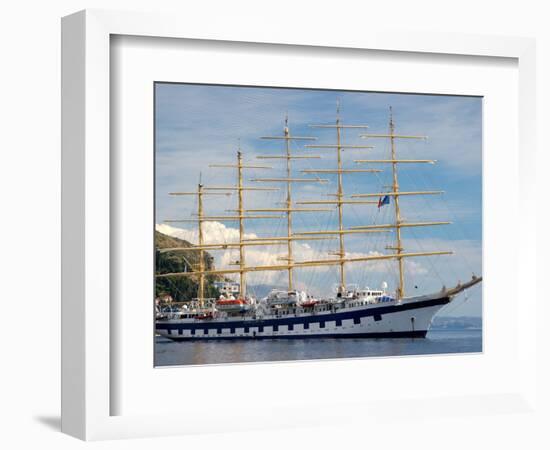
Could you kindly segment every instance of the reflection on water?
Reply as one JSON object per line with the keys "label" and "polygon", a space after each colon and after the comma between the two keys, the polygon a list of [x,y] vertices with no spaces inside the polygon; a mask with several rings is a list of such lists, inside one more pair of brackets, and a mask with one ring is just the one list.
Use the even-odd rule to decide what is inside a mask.
{"label": "reflection on water", "polygon": [[180,365],[197,365],[227,363],[275,361],[288,361],[318,359],[377,356],[394,356],[451,353],[470,353],[482,351],[482,330],[462,330],[460,331],[430,331],[425,339],[404,338],[400,339],[301,339],[245,340],[180,341],[176,342],[160,337],[156,337],[155,350],[155,366]]}

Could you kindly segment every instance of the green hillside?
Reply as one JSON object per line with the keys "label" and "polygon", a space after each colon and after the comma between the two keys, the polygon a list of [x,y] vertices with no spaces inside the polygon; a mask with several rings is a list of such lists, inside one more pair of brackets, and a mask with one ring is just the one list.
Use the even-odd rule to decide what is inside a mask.
{"label": "green hillside", "polygon": [[[155,245],[156,249],[155,268],[156,274],[172,273],[179,272],[191,272],[199,266],[200,250],[176,251],[163,253],[159,252],[160,249],[185,247],[192,249],[194,246],[187,241],[166,235],[155,230]],[[159,296],[168,294],[172,297],[174,301],[186,301],[197,297],[198,287],[198,276],[189,276],[162,278],[156,278],[155,291],[155,296]],[[215,276],[207,276],[205,286],[205,298],[217,297],[219,294],[212,282],[222,279]],[[205,268],[209,270],[214,268],[213,258],[208,252],[204,252],[204,258]]]}

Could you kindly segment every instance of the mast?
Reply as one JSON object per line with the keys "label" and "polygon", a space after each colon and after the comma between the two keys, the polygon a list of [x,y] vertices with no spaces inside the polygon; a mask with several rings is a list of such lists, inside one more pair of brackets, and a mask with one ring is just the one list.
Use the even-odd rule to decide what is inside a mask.
{"label": "mast", "polygon": [[[199,272],[199,281],[198,286],[197,299],[201,308],[204,306],[205,276],[205,249],[203,224],[205,220],[203,204],[203,195],[229,195],[225,193],[205,193],[203,189],[204,187],[199,176],[199,181],[196,192],[172,192],[168,195],[176,196],[197,195],[198,201],[197,219],[198,225],[198,247],[166,249],[162,252],[178,250],[184,250],[189,251],[198,249],[199,253],[199,260],[198,264]],[[177,222],[168,220],[167,222]]]}
{"label": "mast", "polygon": [[204,251],[203,247],[204,243],[203,234],[203,199],[202,201],[203,193],[203,186],[201,182],[199,182],[198,187],[198,240],[200,249],[199,252],[199,270],[202,272],[199,275],[199,283],[198,298],[201,309],[203,307],[205,278],[204,273]]}
{"label": "mast", "polygon": [[[340,106],[338,101],[336,119],[337,143],[337,166],[338,172],[337,176],[338,182],[337,191],[339,230],[343,232],[343,206],[342,202],[343,198],[343,186],[342,163],[342,158],[340,116]],[[344,233],[339,233],[339,253],[338,255],[340,259],[340,284],[339,288],[342,293],[345,291],[346,282],[345,277],[344,259],[345,255],[344,238]]]}
{"label": "mast", "polygon": [[[376,197],[390,196],[394,198],[394,224],[389,224],[353,227],[352,230],[361,230],[386,228],[392,228],[396,230],[395,246],[386,249],[395,251],[395,259],[397,260],[399,273],[399,280],[397,290],[397,298],[401,300],[405,295],[404,264],[404,257],[411,255],[403,252],[403,248],[401,236],[401,229],[405,227],[413,227],[448,224],[451,222],[429,222],[407,223],[402,220],[400,208],[400,196],[442,194],[444,191],[416,191],[406,192],[400,191],[397,166],[401,163],[425,163],[434,164],[436,160],[403,160],[397,159],[395,143],[396,139],[426,139],[426,136],[406,135],[399,135],[395,133],[395,126],[392,107],[390,105],[389,110],[389,134],[364,134],[360,137],[367,138],[390,138],[391,159],[387,160],[356,160],[355,163],[388,163],[392,165],[392,192],[382,193],[359,194],[351,196],[355,198]],[[419,252],[416,256],[420,256],[427,255],[427,252]],[[448,253],[432,252],[432,254],[446,254]]]}
{"label": "mast", "polygon": [[[246,273],[245,246],[254,245],[268,245],[272,244],[277,245],[275,242],[261,243],[253,244],[249,242],[245,242],[245,233],[244,220],[255,218],[278,218],[278,216],[268,215],[254,215],[256,216],[244,215],[251,210],[244,209],[243,191],[248,190],[272,190],[275,188],[257,188],[245,187],[243,184],[243,169],[271,169],[271,167],[265,166],[244,165],[242,152],[239,143],[239,148],[237,152],[237,165],[225,164],[212,164],[208,166],[211,167],[237,168],[237,184],[235,188],[238,193],[238,203],[237,208],[239,228],[239,239],[238,243],[239,253],[239,259],[238,263],[239,267],[240,295],[243,299],[246,298],[246,293],[247,289],[246,282]],[[226,187],[213,187],[212,189],[226,189]],[[233,187],[229,187],[231,190]]]}
{"label": "mast", "polygon": [[288,180],[287,183],[287,197],[286,201],[287,215],[287,237],[289,238],[287,241],[287,256],[289,264],[287,271],[288,275],[288,290],[293,291],[293,270],[290,265],[293,261],[293,241],[290,239],[292,235],[292,212],[291,191],[292,187],[291,178],[291,162],[290,155],[291,157],[288,121],[288,115],[285,116],[285,126],[284,130],[286,153],[286,175]]}
{"label": "mast", "polygon": [[[335,195],[336,199],[328,204],[336,204],[338,213],[338,229],[339,251],[331,254],[338,256],[339,260],[339,282],[338,292],[343,294],[346,290],[346,282],[345,265],[346,261],[345,244],[345,234],[351,233],[345,233],[343,217],[344,209],[344,204],[352,202],[344,200],[343,177],[343,173],[380,172],[380,170],[369,169],[363,170],[359,169],[343,169],[343,163],[342,152],[344,148],[355,149],[361,149],[372,148],[372,146],[343,145],[342,140],[342,128],[368,128],[368,125],[342,125],[340,117],[340,104],[338,100],[336,110],[336,120],[335,125],[311,125],[311,127],[318,128],[336,128],[336,145],[307,145],[306,147],[312,148],[327,149],[336,148],[337,170],[309,170],[303,172],[310,173],[337,173],[337,191]],[[353,203],[373,204],[374,202],[370,201],[358,202]],[[308,202],[311,203],[328,203],[326,202]]]}
{"label": "mast", "polygon": [[398,299],[404,297],[404,262],[402,257],[400,256],[403,250],[401,242],[401,218],[399,204],[399,185],[398,180],[395,147],[395,132],[393,118],[392,108],[390,105],[390,118],[389,122],[391,150],[391,157],[394,162],[392,162],[392,184],[394,195],[395,228],[396,230],[396,246],[394,249],[399,257],[397,257],[399,272],[399,284],[397,294]]}
{"label": "mast", "polygon": [[239,147],[237,154],[238,164],[237,162],[238,180],[238,202],[239,224],[239,265],[241,270],[239,275],[240,277],[240,295],[243,299],[246,298],[246,275],[243,269],[245,266],[245,254],[243,242],[244,238],[244,222],[243,218],[244,214],[243,199],[243,178],[242,174],[243,170],[242,158],[242,154]]}
{"label": "mast", "polygon": [[[287,243],[287,255],[284,259],[287,263],[286,269],[288,276],[288,291],[294,290],[293,269],[294,265],[293,244],[294,238],[292,229],[293,227],[293,212],[309,212],[330,211],[330,209],[324,208],[293,208],[292,197],[292,183],[297,182],[317,182],[324,183],[329,180],[314,178],[292,178],[292,166],[291,161],[294,159],[317,159],[321,157],[315,155],[299,156],[292,155],[290,144],[292,140],[304,141],[305,140],[316,140],[316,137],[291,136],[288,121],[288,114],[285,117],[285,123],[283,136],[265,136],[261,139],[284,139],[285,143],[285,156],[279,155],[259,156],[260,159],[286,159],[286,178],[260,179],[251,180],[258,182],[286,182],[286,194],[285,209],[287,221],[287,233],[285,239]],[[275,211],[278,209],[267,209],[267,211]]]}

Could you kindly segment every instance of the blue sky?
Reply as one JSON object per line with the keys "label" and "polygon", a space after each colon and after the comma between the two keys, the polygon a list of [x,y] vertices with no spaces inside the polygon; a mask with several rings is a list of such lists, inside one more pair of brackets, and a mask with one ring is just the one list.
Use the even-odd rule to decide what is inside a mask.
{"label": "blue sky", "polygon": [[[482,98],[470,97],[220,86],[156,83],[156,224],[161,231],[190,240],[196,240],[196,232],[191,224],[162,224],[167,219],[184,219],[196,213],[196,199],[189,197],[170,197],[169,191],[194,191],[201,175],[204,186],[234,184],[237,178],[234,169],[208,168],[211,163],[234,164],[239,143],[246,163],[272,166],[270,170],[253,169],[245,172],[245,185],[260,186],[251,179],[283,177],[284,160],[259,160],[256,156],[282,154],[285,142],[261,140],[261,136],[282,134],[286,114],[292,135],[317,137],[317,144],[332,144],[336,141],[335,129],[311,129],[310,124],[330,124],[335,122],[336,106],[339,101],[341,121],[346,124],[367,124],[371,133],[387,133],[390,106],[392,106],[397,133],[429,136],[425,141],[400,140],[397,144],[397,156],[404,159],[436,159],[437,164],[399,165],[400,190],[444,190],[444,195],[401,197],[402,219],[409,221],[452,221],[448,226],[413,228],[402,231],[406,251],[453,250],[455,255],[409,259],[406,263],[406,292],[411,295],[440,289],[442,284],[449,286],[481,272],[482,206]],[[384,170],[378,174],[363,173],[344,175],[344,189],[347,195],[382,191],[391,182],[391,166],[379,164],[355,164],[354,159],[388,159],[390,148],[386,139],[360,139],[359,134],[365,130],[349,129],[344,131],[343,142],[349,145],[375,145],[374,149],[345,150],[344,168],[372,168]],[[348,264],[348,283],[377,287],[385,280],[393,291],[397,278],[396,264],[389,262]],[[298,155],[319,155],[323,158],[293,161],[293,175],[300,178],[316,176],[300,173],[303,169],[334,168],[336,163],[335,149],[305,149],[306,142],[294,141],[291,150]],[[385,246],[393,244],[394,233],[379,234],[346,236],[346,251],[352,256],[387,252]],[[349,206],[345,208],[345,226],[392,222],[393,203],[380,209],[373,205]],[[299,269],[295,276],[300,286],[321,295],[338,282],[338,268],[324,268],[320,270]],[[294,201],[325,198],[336,190],[336,175],[321,174],[319,178],[328,179],[328,183],[293,184]],[[294,214],[295,231],[336,228],[338,215],[334,211]],[[336,240],[297,242],[295,248],[296,259],[324,258],[338,247]],[[463,296],[442,311],[447,315],[481,315],[481,287],[472,289],[467,300]],[[279,187],[281,191],[245,193],[245,203],[247,208],[263,208],[283,202],[286,188],[281,182],[261,185]],[[251,236],[284,235],[286,219],[270,220],[246,221],[246,233]],[[285,254],[285,247],[248,248],[247,261],[251,264],[273,263]],[[214,242],[228,242],[237,238],[237,223],[226,222],[209,224],[206,238]],[[219,215],[230,214],[227,210],[236,207],[237,197],[205,197],[205,213]],[[284,286],[287,274],[273,272],[251,275],[250,283]],[[215,252],[217,267],[226,267],[236,254]]]}

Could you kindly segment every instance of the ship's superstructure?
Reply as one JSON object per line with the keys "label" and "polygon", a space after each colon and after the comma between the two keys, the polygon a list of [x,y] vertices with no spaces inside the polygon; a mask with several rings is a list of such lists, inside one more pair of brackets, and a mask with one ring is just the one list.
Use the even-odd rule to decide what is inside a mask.
{"label": "ship's superstructure", "polygon": [[[405,296],[405,259],[413,257],[451,255],[451,251],[405,251],[401,233],[403,228],[447,225],[446,221],[406,222],[401,218],[400,201],[401,196],[436,195],[443,191],[401,191],[398,180],[398,165],[403,164],[435,164],[433,159],[401,159],[397,156],[396,141],[403,139],[426,139],[422,136],[396,134],[391,107],[388,134],[360,134],[365,139],[388,139],[390,146],[389,159],[355,159],[356,164],[370,164],[365,168],[348,168],[343,165],[342,151],[367,151],[373,145],[345,145],[342,131],[366,130],[369,126],[342,123],[338,106],[333,124],[311,125],[311,129],[330,129],[335,131],[335,140],[330,143],[309,143],[303,148],[336,152],[336,168],[304,168],[302,178],[294,175],[292,164],[297,159],[320,159],[318,155],[297,155],[291,151],[291,141],[316,141],[317,137],[292,135],[286,117],[282,135],[265,136],[261,139],[284,141],[284,151],[279,154],[257,156],[264,160],[284,160],[285,177],[253,177],[254,185],[244,185],[243,172],[248,169],[268,170],[273,167],[243,163],[243,154],[239,147],[236,164],[213,164],[209,167],[235,169],[236,181],[235,185],[213,186],[199,184],[195,192],[175,192],[171,194],[198,196],[196,218],[167,220],[167,222],[195,222],[198,227],[198,244],[192,247],[163,249],[162,251],[199,251],[199,264],[189,272],[157,274],[157,277],[196,277],[198,281],[197,297],[169,314],[157,314],[156,332],[171,339],[300,338],[325,337],[425,337],[434,315],[456,295],[481,281],[481,277],[473,275],[470,281],[451,288],[442,287],[440,291],[421,295]],[[398,262],[398,282],[394,292],[389,294],[385,281],[380,289],[352,288],[346,284],[346,265],[385,260]],[[306,290],[297,290],[294,278],[296,269],[325,267],[337,265],[339,276],[336,292],[313,296]],[[369,223],[346,228],[345,215],[347,205],[383,205],[393,203],[394,219],[391,223],[375,224]],[[396,241],[386,248],[387,254],[369,253],[359,256],[346,253],[346,236],[393,232]],[[383,170],[372,166],[391,166],[392,184],[379,192],[345,195],[344,176],[371,176]],[[256,298],[247,292],[247,273],[286,271],[288,281],[286,290],[274,290],[263,298]],[[333,210],[337,212],[338,226],[334,229],[323,229],[294,232],[293,219],[296,213],[322,213]],[[336,190],[327,198],[304,199],[294,202],[292,186],[296,183],[328,183],[321,175],[336,175]],[[297,260],[293,245],[295,241],[328,240],[338,240],[338,249],[325,258]],[[206,221],[229,221],[238,223],[238,242],[205,242],[203,228]],[[286,235],[246,238],[245,225],[249,219],[286,219]],[[228,194],[237,193],[237,206],[227,215],[204,215],[203,196]],[[254,246],[286,247],[286,255],[279,257],[277,263],[258,265],[247,264],[246,249]],[[272,191],[284,188],[285,200],[282,207],[267,205],[261,208],[248,208],[244,194],[248,191]],[[239,275],[239,290],[226,290],[216,299],[204,299],[205,277],[222,277]],[[238,250],[239,258],[231,263],[236,267],[205,270],[205,251]]]}

